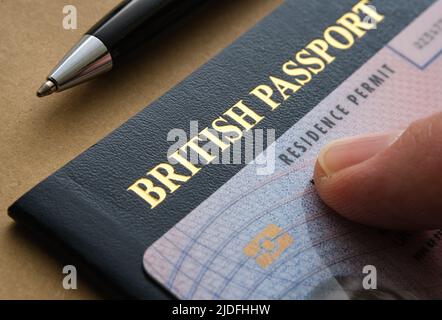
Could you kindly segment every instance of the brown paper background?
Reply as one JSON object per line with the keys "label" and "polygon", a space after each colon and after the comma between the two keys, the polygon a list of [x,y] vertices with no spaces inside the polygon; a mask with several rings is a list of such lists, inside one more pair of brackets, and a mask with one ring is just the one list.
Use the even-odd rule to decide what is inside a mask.
{"label": "brown paper background", "polygon": [[[1,92],[0,111],[0,299],[81,299],[104,298],[100,293],[79,275],[78,290],[64,290],[62,286],[62,263],[7,216],[7,208],[11,203],[37,183],[102,138],[187,76],[233,41],[280,4],[283,0],[231,0],[215,1],[176,32],[160,41],[151,49],[142,51],[135,59],[116,72],[105,77],[65,92],[41,99],[35,97],[35,91],[55,64],[89,27],[116,4],[118,0],[87,1],[83,0],[0,0],[0,88]],[[75,5],[78,12],[78,30],[64,30],[62,26],[62,8],[69,4]]]}

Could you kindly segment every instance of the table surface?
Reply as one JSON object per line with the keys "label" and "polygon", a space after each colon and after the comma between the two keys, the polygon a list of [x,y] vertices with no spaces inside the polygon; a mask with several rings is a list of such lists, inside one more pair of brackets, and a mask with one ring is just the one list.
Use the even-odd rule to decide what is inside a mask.
{"label": "table surface", "polygon": [[[41,99],[35,97],[35,91],[55,64],[92,24],[120,1],[116,0],[89,1],[81,0],[1,0],[0,5],[0,64],[1,68],[0,81],[1,94],[0,135],[0,299],[100,299],[105,297],[78,274],[78,290],[66,290],[62,288],[63,272],[63,263],[30,235],[7,216],[7,207],[20,196],[44,178],[95,143],[159,97],[232,42],[280,4],[283,0],[231,0],[215,1],[194,17],[181,28],[164,38],[148,50],[144,49],[134,60],[100,80],[91,82],[65,92]],[[77,7],[78,30],[64,30],[62,22],[64,17],[63,7],[68,4]]]}

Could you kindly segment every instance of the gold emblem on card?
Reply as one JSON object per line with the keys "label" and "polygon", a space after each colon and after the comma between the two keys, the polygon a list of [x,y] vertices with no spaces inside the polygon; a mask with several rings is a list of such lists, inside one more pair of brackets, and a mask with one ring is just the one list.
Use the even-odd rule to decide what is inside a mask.
{"label": "gold emblem on card", "polygon": [[281,255],[294,241],[290,235],[281,228],[274,224],[270,224],[253,239],[248,244],[243,250],[246,255],[250,257],[254,257],[257,264],[262,268],[266,268],[278,259]]}

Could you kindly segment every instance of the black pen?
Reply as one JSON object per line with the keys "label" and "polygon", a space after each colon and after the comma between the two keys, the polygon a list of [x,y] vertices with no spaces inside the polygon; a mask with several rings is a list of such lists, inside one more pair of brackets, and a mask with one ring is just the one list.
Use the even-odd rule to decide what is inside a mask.
{"label": "black pen", "polygon": [[66,55],[52,71],[45,82],[37,92],[37,96],[41,97],[70,88],[111,70],[115,64],[123,60],[125,54],[134,50],[138,45],[155,36],[183,16],[191,12],[201,3],[206,0],[125,0],[94,25]]}

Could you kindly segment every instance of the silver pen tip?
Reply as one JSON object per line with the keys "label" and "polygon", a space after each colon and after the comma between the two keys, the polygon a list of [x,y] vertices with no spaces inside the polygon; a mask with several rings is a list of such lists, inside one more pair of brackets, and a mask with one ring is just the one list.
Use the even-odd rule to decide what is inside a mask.
{"label": "silver pen tip", "polygon": [[47,96],[51,94],[57,90],[55,83],[50,80],[48,80],[38,89],[37,94],[38,97],[42,97]]}

